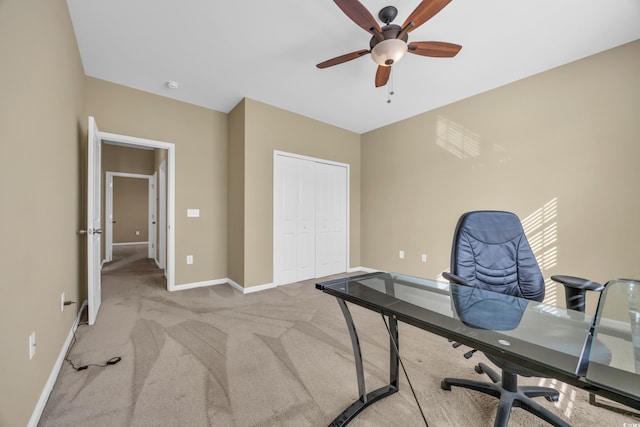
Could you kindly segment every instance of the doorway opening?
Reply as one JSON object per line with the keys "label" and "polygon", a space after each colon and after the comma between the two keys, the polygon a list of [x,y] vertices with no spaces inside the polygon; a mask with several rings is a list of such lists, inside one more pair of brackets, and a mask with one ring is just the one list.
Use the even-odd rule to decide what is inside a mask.
{"label": "doorway opening", "polygon": [[[131,148],[140,148],[148,150],[160,149],[166,153],[164,170],[163,174],[166,178],[166,207],[163,217],[166,247],[164,251],[166,263],[165,267],[166,286],[168,291],[175,291],[175,231],[174,227],[175,209],[175,145],[171,143],[98,131],[94,117],[89,116],[89,131],[87,203],[87,270],[88,303],[89,324],[94,325],[101,302],[101,289],[100,270],[103,258],[101,244],[102,226],[102,215],[100,207],[103,199],[103,189],[101,185],[103,173],[101,158],[103,144],[116,145]],[[157,188],[154,175],[153,185]]]}
{"label": "doorway opening", "polygon": [[[147,257],[153,259],[157,267],[164,270],[164,276],[167,280],[167,290],[174,290],[169,282],[170,268],[167,264],[169,258],[168,235],[168,207],[169,193],[168,176],[169,148],[157,147],[158,141],[151,141],[135,138],[133,142],[104,138],[103,143],[103,151],[115,153],[115,159],[110,162],[108,156],[103,156],[103,174],[105,178],[104,193],[104,253],[103,262],[112,262],[114,246],[145,244]],[[118,168],[119,172],[107,170],[109,167]],[[137,157],[140,164],[136,164],[136,160],[131,161],[130,157]],[[121,206],[116,206],[120,195]],[[132,156],[136,151],[141,154]],[[122,190],[119,194],[118,187]],[[143,172],[135,173],[129,171]]]}
{"label": "doorway opening", "polygon": [[105,222],[104,230],[105,244],[105,254],[102,261],[106,263],[113,261],[113,246],[132,245],[147,245],[147,257],[157,260],[156,249],[156,188],[154,175],[147,175],[107,171],[105,183],[105,210],[104,214]]}

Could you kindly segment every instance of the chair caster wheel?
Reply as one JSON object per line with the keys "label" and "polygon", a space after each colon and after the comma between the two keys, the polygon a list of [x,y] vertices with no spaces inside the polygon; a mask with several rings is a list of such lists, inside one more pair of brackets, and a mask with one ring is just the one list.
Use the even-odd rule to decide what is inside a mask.
{"label": "chair caster wheel", "polygon": [[450,391],[451,389],[450,385],[444,381],[441,381],[441,389],[444,390]]}
{"label": "chair caster wheel", "polygon": [[545,399],[550,402],[557,402],[559,399],[559,394],[555,394],[557,395],[545,396]]}
{"label": "chair caster wheel", "polygon": [[480,365],[479,364],[474,367],[474,368],[477,373],[480,374],[484,373],[484,371]]}

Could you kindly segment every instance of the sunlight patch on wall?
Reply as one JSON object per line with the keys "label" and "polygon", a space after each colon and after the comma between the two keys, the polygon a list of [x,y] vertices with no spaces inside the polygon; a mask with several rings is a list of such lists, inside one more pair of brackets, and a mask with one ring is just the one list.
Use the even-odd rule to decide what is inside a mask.
{"label": "sunlight patch on wall", "polygon": [[442,116],[438,116],[437,127],[436,131],[437,135],[437,145],[457,157],[462,159],[480,156],[480,136],[470,131],[463,126],[448,119]]}
{"label": "sunlight patch on wall", "polygon": [[[541,269],[543,276],[549,276],[544,272],[554,267],[557,263],[558,251],[557,252],[558,227],[557,223],[558,207],[558,198],[553,198],[538,209],[522,220],[524,230],[533,252]],[[558,300],[557,288],[550,279],[545,279],[546,295],[545,302],[552,305],[556,305]]]}

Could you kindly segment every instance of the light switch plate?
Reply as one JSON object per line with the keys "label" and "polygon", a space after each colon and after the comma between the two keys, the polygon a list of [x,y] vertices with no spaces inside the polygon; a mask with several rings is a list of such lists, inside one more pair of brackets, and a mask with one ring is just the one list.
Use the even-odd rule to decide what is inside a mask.
{"label": "light switch plate", "polygon": [[36,337],[35,332],[31,332],[33,333],[29,336],[29,357],[30,361],[34,356],[36,351]]}
{"label": "light switch plate", "polygon": [[200,216],[200,212],[199,209],[188,209],[187,212],[187,216],[190,217],[198,217]]}

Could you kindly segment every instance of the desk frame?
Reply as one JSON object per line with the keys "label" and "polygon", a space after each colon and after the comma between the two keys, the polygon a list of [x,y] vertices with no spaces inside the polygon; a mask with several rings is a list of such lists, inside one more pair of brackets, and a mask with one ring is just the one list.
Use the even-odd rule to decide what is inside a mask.
{"label": "desk frame", "polygon": [[359,399],[346,408],[329,426],[345,426],[364,409],[378,400],[395,393],[399,390],[398,372],[399,362],[397,352],[393,349],[398,348],[398,328],[397,321],[394,316],[389,316],[390,347],[389,370],[390,379],[389,384],[371,392],[367,393],[366,390],[362,357],[359,340],[353,319],[344,299],[336,297],[345,319],[351,340],[354,354],[359,395]]}

